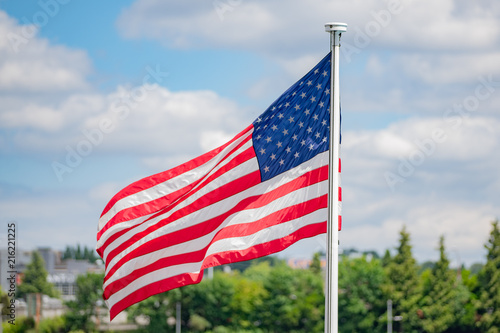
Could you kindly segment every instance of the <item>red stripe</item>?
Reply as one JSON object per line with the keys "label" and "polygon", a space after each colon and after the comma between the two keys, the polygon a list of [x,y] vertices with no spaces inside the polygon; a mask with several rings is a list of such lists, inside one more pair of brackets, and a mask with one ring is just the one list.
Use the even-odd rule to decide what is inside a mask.
{"label": "red stripe", "polygon": [[[256,245],[248,249],[241,251],[227,251],[214,254],[206,258],[202,266],[202,270],[209,267],[241,261],[254,259],[260,257],[281,251],[288,247],[299,240],[306,238],[315,236],[319,234],[326,233],[326,221],[306,226],[283,238]],[[111,320],[122,311],[131,305],[141,301],[153,295],[158,294],[176,288],[190,284],[199,283],[203,276],[202,271],[199,273],[186,273],[155,282],[135,291],[113,305],[110,310],[110,318]]]}
{"label": "red stripe", "polygon": [[[324,166],[313,170],[279,187],[272,191],[259,195],[244,198],[231,209],[218,216],[211,219],[183,229],[161,236],[143,244],[120,259],[106,274],[105,281],[118,269],[126,262],[134,258],[171,246],[200,237],[213,231],[230,215],[245,209],[252,209],[262,207],[286,194],[315,183],[326,180],[328,176],[327,170],[328,166]],[[140,233],[136,234],[128,241],[122,244],[107,256],[106,265],[116,256],[138,240],[141,239],[151,232],[182,217],[190,214],[201,209],[199,206],[205,207],[213,203],[214,191],[207,194],[191,204],[175,213],[167,219],[161,221]],[[248,179],[240,179],[236,184],[231,183],[220,188],[224,191],[231,191],[232,194],[226,195],[221,194],[221,196],[226,197],[239,192],[239,186],[248,185],[256,185],[257,177],[260,182],[260,173],[257,171],[252,174],[255,178],[252,184],[252,180]]]}
{"label": "red stripe", "polygon": [[[188,198],[196,193],[200,190],[205,186],[219,177],[225,173],[231,170],[241,164],[255,157],[255,153],[253,147],[249,147],[249,148],[242,152],[234,158],[227,164],[222,168],[216,171],[215,173],[204,179],[200,186],[192,190],[180,199],[169,205],[160,210],[156,215],[152,216],[141,223],[119,231],[108,237],[101,247],[98,248],[97,251],[102,256],[107,246],[122,235],[139,226],[143,223],[149,220],[158,216],[166,213]],[[106,261],[109,261],[108,257]]]}
{"label": "red stripe", "polygon": [[123,198],[166,181],[195,168],[205,163],[218,154],[229,145],[245,134],[254,127],[251,125],[238,134],[231,140],[223,145],[176,167],[160,173],[144,178],[129,185],[116,194],[108,203],[102,212],[101,217],[109,211],[115,203]]}
{"label": "red stripe", "polygon": [[264,229],[302,217],[322,208],[327,208],[327,194],[293,206],[282,209],[254,222],[235,225],[227,227],[218,232],[216,235],[205,248],[194,252],[177,255],[160,259],[149,265],[133,271],[133,273],[113,282],[107,286],[104,292],[104,296],[108,297],[112,294],[125,287],[133,281],[151,272],[167,267],[189,262],[198,262],[202,260],[210,246],[217,241],[227,238],[242,237],[254,234]]}
{"label": "red stripe", "polygon": [[[118,212],[97,232],[97,239],[99,240],[103,233],[111,227],[121,222],[130,220],[153,213],[158,210],[175,202],[203,180],[203,176],[200,179],[187,185],[183,188],[154,200],[152,200],[136,206],[124,209]],[[134,189],[135,192],[127,195],[123,195],[119,200],[126,196],[134,194],[148,188],[159,184],[201,165],[208,161],[203,158],[201,163],[197,158],[180,166],[162,173],[155,181],[154,185],[149,177],[143,179],[129,186],[122,191],[128,192]],[[251,139],[251,136],[248,136],[223,157],[217,165],[224,161]],[[193,168],[185,168],[184,165],[192,163]],[[144,185],[148,184],[148,187],[142,187],[136,184]],[[112,201],[118,196],[123,192],[119,192],[112,200]],[[104,250],[98,249],[99,255]],[[219,148],[221,149],[227,147],[227,144]],[[235,138],[241,137],[242,133]],[[212,159],[215,155],[210,155]],[[169,178],[165,177],[169,174]],[[113,204],[117,201],[116,199]]]}

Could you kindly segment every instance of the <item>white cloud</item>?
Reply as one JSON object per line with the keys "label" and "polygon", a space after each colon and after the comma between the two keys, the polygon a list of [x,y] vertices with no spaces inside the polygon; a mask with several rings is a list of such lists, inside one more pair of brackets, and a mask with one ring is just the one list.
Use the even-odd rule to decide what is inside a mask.
{"label": "white cloud", "polygon": [[[64,47],[51,45],[46,39],[42,39],[36,36],[36,29],[32,26],[21,26],[4,12],[0,10],[0,89],[4,92],[29,93],[64,92],[85,89],[89,87],[85,77],[91,72],[90,62],[85,52]],[[32,29],[33,33],[26,36],[26,32]]]}

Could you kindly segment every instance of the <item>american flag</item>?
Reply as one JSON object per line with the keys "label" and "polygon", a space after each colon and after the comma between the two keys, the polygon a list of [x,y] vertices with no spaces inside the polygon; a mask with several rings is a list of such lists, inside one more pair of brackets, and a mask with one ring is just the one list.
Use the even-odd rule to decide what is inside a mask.
{"label": "american flag", "polygon": [[106,206],[100,218],[97,236],[97,250],[105,262],[104,298],[109,305],[111,319],[129,306],[150,296],[175,288],[201,281],[204,268],[260,257],[281,251],[301,239],[326,233],[328,181],[328,160],[330,121],[330,53],[307,74],[284,93],[259,117],[249,126],[226,144],[177,167],[143,179],[128,186],[115,195]]}

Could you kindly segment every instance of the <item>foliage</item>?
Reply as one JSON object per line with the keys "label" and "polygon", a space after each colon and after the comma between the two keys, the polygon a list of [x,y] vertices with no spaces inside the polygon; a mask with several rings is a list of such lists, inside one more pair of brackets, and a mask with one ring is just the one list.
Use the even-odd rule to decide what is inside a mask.
{"label": "foliage", "polygon": [[47,281],[47,276],[48,274],[44,266],[44,261],[42,257],[39,252],[33,250],[31,258],[31,262],[27,265],[22,282],[17,289],[16,298],[24,298],[27,294],[32,293],[39,293],[53,297],[57,297],[58,295],[57,291],[52,284]]}
{"label": "foliage", "polygon": [[456,273],[449,268],[449,261],[445,252],[444,239],[443,235],[439,241],[439,246],[440,258],[435,264],[431,265],[432,268],[423,280],[423,287],[422,298],[420,302],[422,326],[425,332],[434,333],[438,333],[445,332],[462,320],[467,317],[469,322],[463,322],[461,326],[467,325],[469,326],[473,325],[473,317],[470,316],[470,309],[466,308],[466,304],[469,299],[469,295],[465,286],[456,279]]}
{"label": "foliage", "polygon": [[401,330],[407,332],[418,332],[420,329],[420,323],[418,303],[420,296],[420,286],[418,274],[418,268],[415,260],[412,255],[412,248],[410,244],[410,236],[405,227],[400,231],[400,243],[397,249],[397,253],[386,267],[386,282],[383,287],[387,299],[391,299],[393,303],[393,314],[404,317],[400,324]]}
{"label": "foliage", "polygon": [[31,330],[35,327],[35,323],[33,319],[25,317],[15,318],[15,323],[14,325],[9,323],[10,322],[4,322],[2,323],[3,333],[22,333],[27,332]]}
{"label": "foliage", "polygon": [[489,239],[485,246],[487,250],[487,261],[480,273],[478,279],[480,290],[479,300],[477,304],[478,315],[480,319],[477,323],[482,332],[492,333],[496,333],[500,332],[500,231],[498,227],[498,219],[492,223],[492,228]]}
{"label": "foliage", "polygon": [[364,255],[362,258],[353,259],[343,258],[339,264],[339,330],[342,332],[385,332],[385,327],[379,321],[379,314],[383,313],[385,306],[385,301],[381,290],[381,286],[384,281],[384,272],[381,261],[376,259],[368,261]]}
{"label": "foliage", "polygon": [[63,316],[68,330],[84,329],[86,331],[93,331],[95,328],[95,324],[90,318],[96,314],[96,306],[98,302],[102,300],[102,288],[104,276],[103,274],[87,273],[88,274],[78,276],[76,280],[76,291],[75,300],[66,302],[66,306],[68,307],[68,312]]}
{"label": "foliage", "polygon": [[315,252],[313,256],[312,261],[309,268],[312,272],[314,274],[321,274],[321,265],[320,254],[319,252]]}
{"label": "foliage", "polygon": [[47,318],[42,320],[39,325],[38,330],[39,333],[62,333],[67,332],[66,328],[66,324],[64,318],[62,317],[56,317],[52,318]]}
{"label": "foliage", "polygon": [[78,243],[76,247],[68,246],[66,246],[65,250],[62,257],[63,260],[69,259],[86,260],[90,262],[91,263],[95,263],[99,258],[94,249],[88,248],[86,246],[82,249],[80,245]]}

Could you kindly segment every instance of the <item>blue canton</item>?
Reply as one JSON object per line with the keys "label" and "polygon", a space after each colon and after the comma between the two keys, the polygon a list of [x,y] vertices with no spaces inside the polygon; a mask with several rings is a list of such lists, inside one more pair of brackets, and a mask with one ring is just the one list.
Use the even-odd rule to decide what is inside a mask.
{"label": "blue canton", "polygon": [[291,87],[272,104],[261,116],[254,121],[253,143],[260,169],[262,181],[270,179],[300,164],[329,149],[330,112],[330,53],[325,58],[300,80]]}

